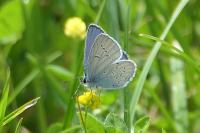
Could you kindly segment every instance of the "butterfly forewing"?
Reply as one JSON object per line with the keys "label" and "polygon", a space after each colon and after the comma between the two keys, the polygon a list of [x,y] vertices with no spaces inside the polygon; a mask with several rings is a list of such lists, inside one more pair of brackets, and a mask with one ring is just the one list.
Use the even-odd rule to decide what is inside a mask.
{"label": "butterfly forewing", "polygon": [[85,50],[84,65],[84,67],[87,67],[89,54],[95,39],[96,39],[97,35],[102,34],[100,33],[104,33],[104,32],[99,26],[92,24],[90,25],[89,26],[87,32],[86,42],[84,43],[86,43]]}
{"label": "butterfly forewing", "polygon": [[107,67],[113,63],[117,60],[122,56],[122,52],[120,47],[114,39],[113,39],[108,35],[104,33],[98,35],[92,47],[92,49],[89,55],[88,65],[89,63],[88,70],[88,75],[90,79],[95,80],[96,76],[97,78],[99,74],[100,73]]}

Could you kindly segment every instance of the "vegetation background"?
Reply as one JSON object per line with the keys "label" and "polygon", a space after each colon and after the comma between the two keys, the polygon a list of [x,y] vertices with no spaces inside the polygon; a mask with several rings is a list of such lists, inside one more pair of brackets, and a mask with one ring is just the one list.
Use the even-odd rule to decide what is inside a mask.
{"label": "vegetation background", "polygon": [[[127,52],[132,60],[136,61],[137,67],[136,75],[132,82],[124,89],[108,91],[103,89],[100,94],[101,104],[96,110],[89,109],[86,125],[88,132],[95,132],[99,133],[103,132],[114,133],[129,132],[134,128],[136,132],[147,132],[151,133],[162,132],[196,133],[200,132],[200,69],[199,65],[200,59],[200,0],[194,0],[103,0],[0,0],[0,89],[1,98],[0,107],[0,120],[1,132],[14,132],[55,133],[60,132],[64,133],[83,132],[82,124],[77,113],[78,111],[75,100],[72,97],[79,83],[79,79],[83,74],[83,53],[85,44],[83,39],[66,36],[64,32],[66,20],[72,17],[78,17],[82,19],[87,26],[91,23],[98,23],[107,33],[115,38]],[[41,97],[37,103],[37,97]],[[128,108],[128,112],[123,110]]]}

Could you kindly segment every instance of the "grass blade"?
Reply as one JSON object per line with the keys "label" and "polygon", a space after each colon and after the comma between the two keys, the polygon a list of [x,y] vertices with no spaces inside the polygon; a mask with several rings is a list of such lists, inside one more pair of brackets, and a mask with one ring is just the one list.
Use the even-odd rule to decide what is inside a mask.
{"label": "grass blade", "polygon": [[24,118],[21,118],[18,123],[15,130],[15,133],[20,133],[21,124],[23,119]]}
{"label": "grass blade", "polygon": [[35,69],[32,71],[30,71],[32,72],[28,74],[17,86],[15,90],[11,95],[8,101],[8,105],[18,96],[16,95],[20,95],[19,94],[32,80],[39,74],[39,70]]}
{"label": "grass blade", "polygon": [[60,66],[56,65],[53,65],[51,64],[46,66],[47,71],[51,73],[61,79],[66,81],[70,81],[70,80],[74,79],[74,77],[73,73]]}
{"label": "grass blade", "polygon": [[[171,83],[172,92],[171,90],[172,96],[172,106],[173,112],[175,119],[175,124],[177,131],[183,133],[187,133],[188,131],[188,116],[187,103],[186,88],[184,72],[184,63],[180,60],[176,58],[172,57],[170,60],[170,66],[172,75],[171,80],[172,85]],[[179,46],[180,48],[180,45],[176,45]]]}
{"label": "grass blade", "polygon": [[103,0],[103,2],[101,4],[99,11],[95,20],[95,23],[98,24],[100,19],[102,15],[103,10],[105,6],[106,0]]}
{"label": "grass blade", "polygon": [[23,112],[29,108],[35,105],[39,99],[41,97],[38,97],[28,102],[15,110],[6,116],[0,123],[0,127],[4,126],[5,125],[15,118]]}
{"label": "grass blade", "polygon": [[[130,133],[131,131],[131,123],[130,119],[131,121],[130,116],[131,116],[129,107],[130,105],[130,91],[127,86],[126,89],[125,87],[123,91],[124,99],[124,120],[127,126],[128,132]],[[127,8],[125,12],[126,12],[125,19],[125,26],[124,24],[125,30],[124,44],[124,48],[128,54],[128,49],[129,51],[128,46],[129,35],[130,19],[130,14],[132,2],[130,1],[128,1],[128,3]]]}
{"label": "grass blade", "polygon": [[175,54],[179,56],[187,62],[189,62],[187,63],[193,67],[193,68],[199,72],[200,72],[200,67],[199,69],[200,64],[196,63],[194,59],[193,59],[183,51],[175,47],[171,44],[165,41],[153,36],[145,34],[139,34],[139,36],[140,36],[151,39],[152,40],[162,43],[167,49],[171,49],[171,51]]}
{"label": "grass blade", "polygon": [[[132,111],[131,116],[131,122],[133,122],[136,108],[136,106],[139,100],[143,86],[145,81],[150,68],[152,63],[156,56],[161,46],[161,43],[159,42],[157,42],[154,47],[149,56],[146,62],[141,74],[137,83],[136,86],[133,96],[131,100],[130,109]],[[160,37],[161,40],[164,40],[166,36],[176,19],[185,6],[188,2],[188,0],[181,0],[172,15],[168,23]]]}
{"label": "grass blade", "polygon": [[9,83],[10,73],[9,71],[7,77],[6,82],[3,89],[2,96],[0,103],[0,121],[2,121],[5,115],[6,110],[7,106],[8,97],[9,91]]}

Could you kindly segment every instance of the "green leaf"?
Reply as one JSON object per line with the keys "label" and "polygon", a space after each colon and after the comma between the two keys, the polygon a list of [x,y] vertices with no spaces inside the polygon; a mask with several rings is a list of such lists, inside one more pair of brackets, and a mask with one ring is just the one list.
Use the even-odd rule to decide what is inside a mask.
{"label": "green leaf", "polygon": [[134,124],[134,129],[136,133],[142,133],[146,131],[147,131],[148,128],[150,124],[150,118],[147,116],[145,116],[136,121],[135,126]]}
{"label": "green leaf", "polygon": [[24,23],[22,17],[22,15],[21,4],[19,0],[11,0],[13,1],[5,2],[5,3],[3,7],[1,8],[0,13],[0,44],[4,44],[13,43],[17,41],[21,36],[22,33],[24,29]]}
{"label": "green leaf", "polygon": [[[104,124],[106,128],[107,131],[108,129],[112,131],[114,130],[114,129],[119,132],[128,133],[128,131],[127,127],[125,123],[120,117],[113,113],[109,113],[107,116],[105,121]],[[114,127],[112,128],[110,128],[110,127]],[[109,127],[109,128],[108,128],[106,127]]]}
{"label": "green leaf", "polygon": [[47,133],[79,133],[77,132],[81,131],[82,126],[81,125],[77,125],[73,126],[70,128],[68,128],[64,130],[63,130],[62,126],[63,128],[63,124],[61,123],[53,123],[48,129]]}
{"label": "green leaf", "polygon": [[5,125],[15,118],[23,112],[29,108],[35,105],[37,102],[39,98],[40,97],[36,98],[28,102],[15,110],[6,116],[0,123],[0,127],[4,126]]}
{"label": "green leaf", "polygon": [[45,68],[48,69],[46,70],[50,72],[59,78],[67,81],[72,80],[74,76],[73,73],[72,73],[69,71],[68,71],[62,67],[57,65],[49,65]]}
{"label": "green leaf", "polygon": [[162,133],[167,133],[165,129],[162,128]]}
{"label": "green leaf", "polygon": [[[104,133],[105,132],[103,123],[96,118],[91,114],[87,113],[86,117],[85,118],[85,114],[86,113],[82,112],[84,122],[85,122],[87,133]],[[80,112],[79,115],[80,117]]]}
{"label": "green leaf", "polygon": [[24,118],[21,118],[18,123],[15,130],[15,133],[20,133],[21,124],[23,119]]}
{"label": "green leaf", "polygon": [[2,96],[0,103],[0,121],[2,121],[5,115],[6,110],[7,106],[8,97],[9,91],[9,86],[10,72],[8,72],[8,75],[3,89]]}
{"label": "green leaf", "polygon": [[81,125],[77,125],[70,128],[67,128],[67,129],[60,132],[61,133],[82,133],[82,129],[81,131],[82,126]]}
{"label": "green leaf", "polygon": [[57,133],[61,131],[62,129],[62,123],[53,123],[48,129],[47,133]]}
{"label": "green leaf", "polygon": [[62,52],[58,51],[55,52],[48,56],[47,61],[47,63],[51,63],[57,59],[62,55]]}
{"label": "green leaf", "polygon": [[106,133],[124,133],[124,132],[114,127],[105,127]]}
{"label": "green leaf", "polygon": [[102,92],[101,95],[101,103],[104,105],[110,105],[114,103],[119,96],[119,91],[111,91],[109,92],[105,92],[107,93]]}

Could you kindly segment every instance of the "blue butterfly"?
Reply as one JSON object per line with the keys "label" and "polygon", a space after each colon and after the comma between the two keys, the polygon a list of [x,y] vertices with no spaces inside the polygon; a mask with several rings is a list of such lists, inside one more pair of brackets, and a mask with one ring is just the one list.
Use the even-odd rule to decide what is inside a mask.
{"label": "blue butterfly", "polygon": [[84,70],[85,72],[83,81],[82,81],[87,87],[92,88],[102,88],[109,89],[122,88],[126,86],[131,81],[135,74],[136,68],[136,64],[131,60],[129,60],[127,54],[123,51],[122,50],[120,46],[116,40],[104,32],[104,30],[100,27],[94,24],[90,24],[88,28],[87,33],[85,50],[84,63]]}

